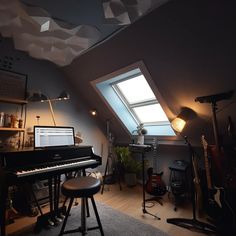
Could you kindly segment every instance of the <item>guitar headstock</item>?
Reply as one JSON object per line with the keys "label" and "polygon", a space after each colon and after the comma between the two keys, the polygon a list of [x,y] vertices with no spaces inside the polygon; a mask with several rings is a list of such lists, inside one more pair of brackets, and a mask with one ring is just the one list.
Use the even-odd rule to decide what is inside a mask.
{"label": "guitar headstock", "polygon": [[202,143],[204,150],[207,150],[208,144],[206,140],[204,135],[202,135],[201,138]]}

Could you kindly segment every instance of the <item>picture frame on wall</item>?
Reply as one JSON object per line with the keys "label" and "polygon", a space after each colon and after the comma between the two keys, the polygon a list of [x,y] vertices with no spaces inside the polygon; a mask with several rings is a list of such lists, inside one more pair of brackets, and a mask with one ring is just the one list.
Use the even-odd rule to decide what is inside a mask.
{"label": "picture frame on wall", "polygon": [[10,98],[13,99],[25,100],[27,96],[27,75],[20,73],[2,69],[0,69],[0,97],[6,99]]}

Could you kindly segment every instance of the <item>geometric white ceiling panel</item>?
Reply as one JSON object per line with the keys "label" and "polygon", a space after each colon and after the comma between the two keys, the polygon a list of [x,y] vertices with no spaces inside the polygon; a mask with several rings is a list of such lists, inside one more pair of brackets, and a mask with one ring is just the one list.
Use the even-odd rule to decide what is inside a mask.
{"label": "geometric white ceiling panel", "polygon": [[[74,58],[78,56],[99,42],[107,38],[117,30],[124,28],[121,26],[130,24],[148,12],[171,0],[89,0],[91,1],[79,0],[62,1],[54,0],[0,0],[0,34],[4,37],[12,37],[16,49],[26,51],[31,56],[35,58],[48,60],[60,66],[64,66],[70,64]],[[74,22],[73,24],[67,22]]]}
{"label": "geometric white ceiling panel", "polygon": [[16,49],[25,51],[29,53],[29,55],[35,58],[50,60],[60,66],[64,66],[70,64],[74,58],[99,41],[101,34],[99,30],[96,27],[88,25],[82,25],[76,26],[51,18],[49,13],[42,8],[29,6],[24,4],[18,0],[0,0],[0,31],[3,37],[13,37],[14,45]]}
{"label": "geometric white ceiling panel", "polygon": [[171,0],[102,0],[103,7],[104,11],[104,15],[107,23],[123,25],[127,25],[132,23],[140,17],[142,16],[153,9],[158,7],[167,2]]}

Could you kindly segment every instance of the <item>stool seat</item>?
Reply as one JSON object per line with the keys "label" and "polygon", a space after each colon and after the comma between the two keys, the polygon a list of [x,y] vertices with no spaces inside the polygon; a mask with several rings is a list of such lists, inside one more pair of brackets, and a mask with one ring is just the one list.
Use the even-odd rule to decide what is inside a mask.
{"label": "stool seat", "polygon": [[[104,236],[104,234],[101,222],[98,213],[94,198],[93,196],[98,192],[99,192],[101,186],[101,182],[100,180],[90,176],[80,176],[82,177],[78,177],[67,180],[62,184],[61,191],[64,196],[68,199],[70,199],[70,200],[66,213],[62,227],[59,236],[61,236],[65,234],[69,234],[73,233],[78,232],[82,233],[83,236],[87,234],[87,231],[92,230],[99,229],[101,233],[102,236]],[[69,216],[72,205],[73,202],[75,198],[81,198],[81,226],[78,228],[70,230],[65,231],[67,220]],[[97,220],[98,226],[88,228],[87,226],[86,219],[86,215],[85,213],[87,209],[87,217],[89,217],[88,203],[88,199],[90,199],[94,210],[95,215]]]}
{"label": "stool seat", "polygon": [[61,189],[63,195],[68,196],[66,197],[74,198],[89,197],[95,194],[100,191],[101,184],[100,180],[93,177],[87,176],[83,176],[78,178],[73,178],[64,182]]}

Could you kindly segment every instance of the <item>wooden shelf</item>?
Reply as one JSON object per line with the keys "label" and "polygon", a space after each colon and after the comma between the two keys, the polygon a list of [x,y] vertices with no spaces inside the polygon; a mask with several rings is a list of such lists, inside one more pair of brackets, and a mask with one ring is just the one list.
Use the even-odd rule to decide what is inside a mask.
{"label": "wooden shelf", "polygon": [[0,102],[8,103],[17,104],[26,104],[29,102],[26,100],[16,99],[12,99],[8,98],[0,97]]}
{"label": "wooden shelf", "polygon": [[0,131],[6,131],[19,132],[25,132],[25,129],[23,128],[16,128],[4,127],[0,127]]}

